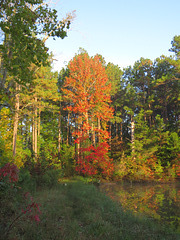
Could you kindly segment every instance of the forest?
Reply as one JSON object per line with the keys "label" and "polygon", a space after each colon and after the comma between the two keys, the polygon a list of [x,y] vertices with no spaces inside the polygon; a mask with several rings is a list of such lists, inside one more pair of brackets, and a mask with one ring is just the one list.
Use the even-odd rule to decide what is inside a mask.
{"label": "forest", "polygon": [[66,18],[58,21],[56,10],[52,10],[40,0],[15,1],[8,0],[4,2],[1,0],[0,21],[1,34],[0,39],[0,171],[0,177],[13,173],[13,169],[26,170],[32,175],[42,176],[52,170],[58,174],[59,179],[76,175],[96,179],[114,180],[116,181],[124,179],[137,180],[160,180],[165,181],[174,180],[180,177],[180,149],[179,128],[180,118],[179,105],[180,73],[180,35],[172,36],[171,49],[172,55],[167,57],[163,55],[153,60],[141,58],[132,65],[122,70],[118,65],[106,61],[100,53],[90,57],[86,50],[81,48],[65,68],[59,69],[59,72],[54,72],[51,67],[53,56],[49,54],[45,42],[50,37],[64,39],[74,17],[72,13],[67,14]]}

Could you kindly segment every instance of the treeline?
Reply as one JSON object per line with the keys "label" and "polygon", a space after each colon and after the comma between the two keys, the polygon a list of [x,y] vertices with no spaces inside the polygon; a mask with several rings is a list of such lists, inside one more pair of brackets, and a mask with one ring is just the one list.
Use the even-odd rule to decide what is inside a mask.
{"label": "treeline", "polygon": [[[179,134],[179,92],[180,86],[179,79],[180,75],[179,68],[179,58],[180,36],[175,36],[172,42],[172,47],[170,51],[174,52],[175,56],[168,57],[162,56],[154,61],[142,58],[132,66],[128,67],[122,71],[118,66],[111,63],[106,64],[103,57],[99,54],[99,60],[104,68],[108,79],[108,84],[111,84],[110,96],[112,102],[108,105],[114,109],[113,118],[104,120],[96,121],[95,127],[100,128],[109,132],[109,137],[108,141],[109,147],[109,157],[113,159],[113,163],[114,167],[113,176],[118,178],[149,179],[173,179],[179,176],[180,167],[179,154],[180,147]],[[63,120],[65,120],[65,125],[63,134],[67,145],[72,145],[74,137],[73,134],[75,124],[74,120],[78,112],[74,113],[72,108],[74,96],[70,95],[71,102],[63,101],[62,106],[69,104],[71,111],[63,111]],[[65,70],[63,68],[59,74],[59,82],[63,85],[72,73],[69,68],[71,61]],[[84,71],[84,79],[82,75],[80,68],[77,68],[77,75],[84,82],[86,77]],[[83,55],[88,53],[81,49],[78,56],[84,59]],[[79,80],[75,77],[73,82],[79,84]],[[89,139],[93,144],[92,138],[93,134],[89,134]],[[104,107],[104,114],[110,111]],[[90,115],[89,122],[93,119]],[[82,98],[81,92],[78,98]],[[74,90],[70,88],[71,94]],[[96,140],[98,144],[98,135]],[[99,111],[103,111],[101,107]]]}
{"label": "treeline", "polygon": [[[172,43],[173,56],[169,57],[162,56],[154,61],[142,58],[133,65],[123,70],[118,66],[111,63],[106,63],[104,57],[98,54],[92,57],[84,50],[80,49],[78,54],[69,62],[66,68],[61,69],[59,73],[51,71],[51,58],[48,54],[45,45],[45,41],[49,36],[64,38],[73,16],[69,15],[65,20],[58,22],[56,12],[48,10],[47,6],[42,7],[42,2],[25,1],[26,5],[19,3],[13,3],[9,0],[1,6],[1,20],[0,25],[2,33],[0,57],[1,61],[0,70],[0,162],[1,166],[9,162],[16,164],[19,168],[27,168],[32,172],[43,174],[49,169],[54,168],[59,169],[61,176],[69,176],[77,174],[99,178],[127,179],[174,179],[180,176],[180,169],[179,154],[180,150],[179,129],[179,108],[180,52],[180,36],[174,36]],[[40,34],[44,36],[43,40],[38,38]]]}

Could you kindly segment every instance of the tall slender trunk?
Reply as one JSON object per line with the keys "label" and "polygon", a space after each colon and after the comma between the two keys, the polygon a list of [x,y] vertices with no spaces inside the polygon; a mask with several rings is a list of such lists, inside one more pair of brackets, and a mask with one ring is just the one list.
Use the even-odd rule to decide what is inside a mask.
{"label": "tall slender trunk", "polygon": [[168,117],[167,104],[167,100],[165,98],[165,108],[164,115],[165,121],[163,122],[167,123],[168,121]]}
{"label": "tall slender trunk", "polygon": [[[150,114],[149,119],[149,125],[151,128],[152,122],[152,116]],[[150,103],[148,104],[149,110],[151,110],[151,104]]]}
{"label": "tall slender trunk", "polygon": [[122,143],[123,139],[123,126],[121,121],[120,126],[120,140]]}
{"label": "tall slender trunk", "polygon": [[35,148],[34,145],[35,147],[34,141],[35,143],[35,126],[34,113],[34,109],[32,113],[33,114],[32,117],[32,150],[34,154],[34,150]]}
{"label": "tall slender trunk", "polygon": [[58,160],[60,160],[60,156],[61,146],[61,111],[59,111],[58,122]]}
{"label": "tall slender trunk", "polygon": [[34,125],[35,123],[34,132],[34,149],[35,157],[35,161],[37,161],[37,154],[38,156],[37,147],[37,138],[38,126],[37,119],[38,121],[37,114],[37,97],[35,97],[35,120]]}
{"label": "tall slender trunk", "polygon": [[34,153],[35,161],[37,161],[37,142],[38,128],[38,124],[37,120],[38,122],[37,115],[37,97],[35,97],[35,101],[33,110],[32,123],[32,149]]}
{"label": "tall slender trunk", "polygon": [[168,121],[168,116],[167,103],[167,98],[166,94],[167,92],[167,88],[165,84],[165,88],[164,101],[164,105],[163,116],[162,114],[164,122],[165,123],[169,122]]}
{"label": "tall slender trunk", "polygon": [[98,118],[98,142],[100,142],[100,131],[101,127],[100,122],[100,118]]}
{"label": "tall slender trunk", "polygon": [[132,149],[132,153],[134,153],[135,149],[134,143],[135,137],[134,137],[135,123],[132,115],[131,117],[131,137]]}
{"label": "tall slender trunk", "polygon": [[115,122],[115,126],[116,134],[116,139],[118,136],[118,124],[119,123]]}
{"label": "tall slender trunk", "polygon": [[78,159],[83,156],[80,155],[80,149],[82,146],[82,139],[81,141],[82,133],[82,116],[78,116],[78,137],[80,141],[79,142],[77,145],[78,155]]}
{"label": "tall slender trunk", "polygon": [[79,160],[79,156],[80,144],[79,140],[80,134],[80,126],[79,121],[79,117],[80,116],[76,117],[75,122],[76,135],[76,139],[78,139],[78,141],[75,145],[76,160],[78,161]]}
{"label": "tall slender trunk", "polygon": [[16,153],[16,149],[17,135],[18,129],[19,113],[19,94],[20,86],[17,82],[16,84],[16,89],[15,87],[16,92],[15,97],[15,110],[14,121],[13,136],[13,160],[15,157]]}
{"label": "tall slender trunk", "polygon": [[69,138],[70,128],[69,130],[70,126],[69,121],[70,115],[68,111],[68,115],[67,126],[67,135],[66,144],[68,147],[69,143]]}
{"label": "tall slender trunk", "polygon": [[95,146],[95,142],[96,144],[95,139],[95,135],[94,124],[93,121],[91,125],[92,137],[92,142],[93,146]]}
{"label": "tall slender trunk", "polygon": [[40,137],[41,123],[41,111],[39,107],[39,111],[38,122],[38,139]]}
{"label": "tall slender trunk", "polygon": [[87,132],[88,138],[90,133],[89,130],[89,125],[88,112],[86,112],[85,115],[86,122],[87,128]]}
{"label": "tall slender trunk", "polygon": [[109,123],[109,139],[110,151],[113,149],[111,149],[112,143],[112,125],[110,121]]}

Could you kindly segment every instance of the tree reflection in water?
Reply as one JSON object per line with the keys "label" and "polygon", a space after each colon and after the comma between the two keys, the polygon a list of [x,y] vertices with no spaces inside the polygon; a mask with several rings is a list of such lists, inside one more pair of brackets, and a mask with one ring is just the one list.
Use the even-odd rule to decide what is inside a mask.
{"label": "tree reflection in water", "polygon": [[100,190],[105,192],[113,199],[120,202],[124,209],[131,210],[135,213],[141,213],[145,214],[149,217],[156,219],[165,224],[171,225],[175,231],[180,232],[180,183],[161,184],[139,183],[134,183],[122,182],[124,183],[110,184],[106,183],[100,185]]}

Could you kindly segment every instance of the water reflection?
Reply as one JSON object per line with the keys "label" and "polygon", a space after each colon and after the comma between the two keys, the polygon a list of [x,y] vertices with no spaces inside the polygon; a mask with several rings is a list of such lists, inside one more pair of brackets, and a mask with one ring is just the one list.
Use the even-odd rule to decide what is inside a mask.
{"label": "water reflection", "polygon": [[101,184],[100,187],[101,190],[106,192],[112,199],[119,201],[126,210],[131,210],[135,213],[142,213],[154,218],[166,224],[171,225],[176,231],[180,232],[180,183],[168,184],[148,184],[132,183],[132,184],[125,182],[126,183],[110,184]]}

